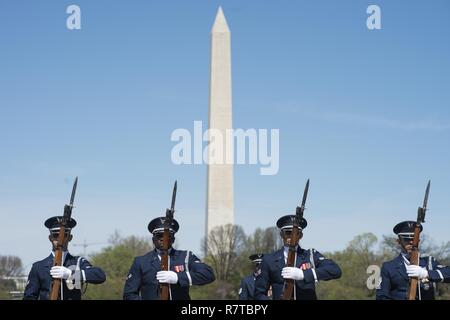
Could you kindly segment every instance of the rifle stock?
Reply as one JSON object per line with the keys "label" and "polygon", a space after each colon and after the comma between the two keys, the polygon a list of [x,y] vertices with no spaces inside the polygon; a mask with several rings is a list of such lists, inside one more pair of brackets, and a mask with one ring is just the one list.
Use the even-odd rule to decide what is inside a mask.
{"label": "rifle stock", "polygon": [[[58,237],[53,266],[62,266],[63,260],[62,262],[63,254],[63,244],[65,241],[65,226],[61,226],[59,235]],[[59,292],[61,287],[61,279],[53,279],[53,281],[50,296],[50,300],[58,300],[59,296]]]}
{"label": "rifle stock", "polygon": [[[169,260],[168,251],[170,244],[170,238],[169,229],[164,228],[163,239],[163,247],[161,251],[161,270],[164,271],[168,271],[169,269]],[[160,283],[160,300],[169,300],[169,284],[167,283]]]}
{"label": "rifle stock", "polygon": [[[303,218],[304,211],[309,188],[309,180],[308,178],[304,191],[301,206],[296,206],[296,214],[293,220],[293,227],[291,235],[291,241],[289,246],[287,259],[286,262],[286,267],[295,267],[296,249],[298,245],[300,238],[300,231],[299,227],[301,222]],[[293,292],[295,283],[295,279],[285,279],[284,283],[283,292],[281,299],[284,300],[289,300],[293,299]]]}
{"label": "rifle stock", "polygon": [[[173,221],[173,217],[175,210],[175,206],[177,187],[177,182],[176,180],[173,189],[171,205],[171,209],[166,209],[166,216],[164,222],[163,240],[163,244],[161,250],[161,261],[160,265],[161,271],[169,271],[169,251],[171,243],[170,231],[170,227]],[[170,300],[170,285],[167,283],[159,283],[159,294],[160,300]]]}
{"label": "rifle stock", "polygon": [[[425,193],[424,201],[423,202],[423,206],[418,208],[417,221],[414,230],[414,234],[411,253],[410,254],[410,265],[419,265],[419,245],[420,239],[421,223],[425,223],[425,216],[427,208],[428,198],[429,193],[430,189],[430,185],[431,181],[428,181]],[[410,277],[409,284],[407,296],[408,300],[415,300],[417,291],[418,283],[419,279],[416,277]]]}
{"label": "rifle stock", "polygon": [[[300,236],[300,233],[298,227],[298,223],[296,227],[294,223],[294,226],[291,237],[291,244],[289,247],[286,265],[286,267],[294,267],[295,265],[296,248],[298,244]],[[282,300],[291,300],[293,297],[293,292],[295,281],[292,279],[286,279],[284,283],[284,288],[283,293]]]}
{"label": "rifle stock", "polygon": [[[64,245],[70,236],[70,232],[65,232],[71,218],[74,200],[76,192],[77,187],[78,177],[76,177],[73,186],[69,205],[66,204],[64,207],[64,213],[60,225],[59,233],[55,250],[55,255],[53,263],[53,266],[63,266],[63,253]],[[57,279],[53,279],[50,294],[50,300],[58,300],[61,287],[62,283],[61,279]]]}
{"label": "rifle stock", "polygon": [[[420,226],[421,226],[419,222],[417,222],[414,231],[414,235],[412,247],[412,250],[410,254],[410,264],[413,265],[419,265],[419,252],[420,230]],[[412,277],[409,282],[408,299],[409,300],[415,300],[416,298],[417,289],[418,285],[418,281],[419,281],[417,277]],[[419,207],[419,216],[420,216],[423,209]]]}

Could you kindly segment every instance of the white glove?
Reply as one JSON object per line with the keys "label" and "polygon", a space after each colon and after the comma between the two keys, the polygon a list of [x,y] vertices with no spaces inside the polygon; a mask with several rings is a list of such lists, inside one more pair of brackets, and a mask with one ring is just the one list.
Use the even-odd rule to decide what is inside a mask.
{"label": "white glove", "polygon": [[281,274],[284,279],[291,279],[298,280],[302,280],[304,279],[304,275],[303,270],[299,269],[301,268],[289,267],[284,267],[282,270]]}
{"label": "white glove", "polygon": [[51,268],[50,273],[53,278],[62,279],[60,278],[65,279],[70,278],[68,277],[72,275],[72,271],[69,269],[63,266],[55,266]]}
{"label": "white glove", "polygon": [[428,278],[428,272],[426,269],[416,265],[407,265],[406,267],[407,273],[409,277],[416,277],[420,279],[423,279]]}
{"label": "white glove", "polygon": [[176,272],[170,271],[159,271],[156,276],[157,280],[161,283],[163,283],[176,284],[178,281],[178,276]]}

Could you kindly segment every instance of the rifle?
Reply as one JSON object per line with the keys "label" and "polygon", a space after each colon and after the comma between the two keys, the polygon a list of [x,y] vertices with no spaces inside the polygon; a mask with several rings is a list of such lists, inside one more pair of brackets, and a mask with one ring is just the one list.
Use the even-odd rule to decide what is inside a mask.
{"label": "rifle", "polygon": [[[163,243],[161,251],[161,262],[160,266],[162,271],[169,271],[169,257],[168,252],[170,245],[170,231],[169,229],[173,221],[175,202],[176,198],[177,186],[177,182],[176,180],[173,189],[171,205],[171,209],[166,209],[166,216],[163,225],[164,225],[163,238]],[[160,300],[169,300],[169,291],[170,285],[167,283],[160,283],[159,288]]]}
{"label": "rifle", "polygon": [[[425,223],[425,216],[427,208],[428,197],[430,188],[430,180],[427,185],[424,199],[423,206],[418,208],[418,212],[416,224],[414,230],[414,234],[412,247],[412,251],[410,255],[410,265],[419,265],[419,247],[418,249],[420,239],[420,235],[421,223]],[[418,283],[418,277],[410,278],[408,292],[408,300],[415,300],[416,296],[417,289]]]}
{"label": "rifle", "polygon": [[[294,267],[295,263],[296,252],[296,248],[300,239],[300,233],[299,226],[303,218],[307,196],[309,188],[309,179],[308,179],[304,190],[302,202],[300,208],[298,205],[296,208],[296,213],[293,219],[293,228],[291,236],[291,241],[289,246],[286,267]],[[282,300],[291,300],[293,297],[293,292],[295,281],[294,279],[286,279],[284,283],[284,287],[283,291]]]}
{"label": "rifle", "polygon": [[[62,260],[63,256],[63,246],[67,239],[70,235],[70,231],[68,231],[66,236],[66,229],[70,221],[72,212],[75,195],[78,181],[78,177],[76,177],[73,185],[72,192],[69,204],[64,206],[64,213],[60,223],[60,228],[55,251],[55,256],[53,266],[62,266],[63,262]],[[58,300],[60,288],[61,288],[61,279],[53,279],[50,296],[50,300]]]}

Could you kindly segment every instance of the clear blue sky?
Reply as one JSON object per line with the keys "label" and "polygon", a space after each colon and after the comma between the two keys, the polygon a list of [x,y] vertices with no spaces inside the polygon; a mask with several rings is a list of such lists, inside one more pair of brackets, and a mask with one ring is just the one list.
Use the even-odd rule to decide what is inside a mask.
{"label": "clear blue sky", "polygon": [[[236,166],[235,171],[235,219],[248,232],[273,225],[280,215],[292,213],[300,198],[306,178],[312,179],[305,217],[309,223],[302,245],[324,251],[342,249],[358,233],[391,234],[393,225],[402,220],[415,219],[428,178],[432,180],[428,217],[424,229],[438,242],[449,240],[450,212],[450,59],[450,3],[446,1],[184,1],[36,1],[0,0],[0,254],[20,255],[26,265],[45,257],[50,252],[43,221],[50,216],[60,214],[69,196],[73,177],[80,176],[74,216],[80,223],[74,231],[74,242],[105,242],[116,229],[124,235],[148,235],[146,224],[155,216],[162,215],[169,204],[173,180],[178,179],[177,218],[181,224],[176,246],[200,252],[200,241],[204,231],[206,166],[174,166],[170,158],[170,133],[177,128],[192,129],[194,120],[207,121],[208,110],[210,31],[218,6],[222,5],[232,33],[233,87],[233,119],[235,128],[280,128],[280,170],[276,176],[259,176],[259,166]],[[71,4],[80,5],[82,14],[82,30],[69,31],[66,27],[66,7]],[[369,31],[366,27],[366,7],[378,3],[382,14],[382,30]],[[89,252],[101,249],[100,245],[87,248]]]}

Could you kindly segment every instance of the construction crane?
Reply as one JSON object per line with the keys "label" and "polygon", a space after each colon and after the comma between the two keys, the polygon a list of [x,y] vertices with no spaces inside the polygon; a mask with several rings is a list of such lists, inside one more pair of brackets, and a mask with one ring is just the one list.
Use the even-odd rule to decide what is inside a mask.
{"label": "construction crane", "polygon": [[85,258],[86,254],[86,248],[95,245],[102,245],[107,243],[100,242],[90,243],[86,242],[86,239],[84,239],[83,243],[78,243],[72,244],[72,246],[83,247],[83,255]]}

